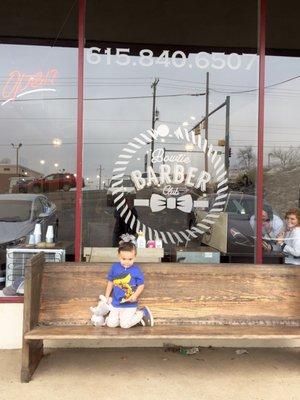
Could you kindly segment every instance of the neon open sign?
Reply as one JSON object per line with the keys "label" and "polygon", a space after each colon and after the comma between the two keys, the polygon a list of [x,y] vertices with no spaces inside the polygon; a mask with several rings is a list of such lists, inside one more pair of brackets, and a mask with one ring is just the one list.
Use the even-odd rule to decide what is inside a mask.
{"label": "neon open sign", "polygon": [[53,86],[57,77],[58,73],[58,69],[51,69],[44,73],[40,71],[34,74],[27,74],[17,70],[12,71],[9,75],[4,84],[2,91],[2,99],[7,99],[0,105],[3,105],[10,101],[12,101],[26,94],[35,92],[44,91],[57,91],[53,88],[49,88],[49,86]]}

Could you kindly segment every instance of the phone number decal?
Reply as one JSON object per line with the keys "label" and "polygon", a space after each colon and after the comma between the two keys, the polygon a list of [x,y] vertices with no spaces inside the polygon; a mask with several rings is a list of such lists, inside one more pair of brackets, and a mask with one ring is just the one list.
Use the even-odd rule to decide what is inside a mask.
{"label": "phone number decal", "polygon": [[218,70],[226,68],[233,70],[237,70],[241,68],[246,70],[250,70],[257,60],[257,55],[241,55],[236,53],[232,53],[225,56],[224,54],[211,54],[203,52],[187,56],[183,51],[179,50],[175,51],[172,53],[168,50],[163,50],[161,54],[157,57],[153,55],[153,51],[149,49],[140,50],[139,57],[131,57],[129,48],[117,48],[112,51],[112,48],[107,48],[103,49],[96,47],[90,47],[87,52],[86,57],[88,63],[93,64],[98,64],[102,61],[107,65],[116,64],[123,66],[131,65],[134,66],[139,65],[145,67],[150,67],[154,65],[162,65],[166,67],[172,66],[178,68],[197,68],[201,69],[212,68]]}

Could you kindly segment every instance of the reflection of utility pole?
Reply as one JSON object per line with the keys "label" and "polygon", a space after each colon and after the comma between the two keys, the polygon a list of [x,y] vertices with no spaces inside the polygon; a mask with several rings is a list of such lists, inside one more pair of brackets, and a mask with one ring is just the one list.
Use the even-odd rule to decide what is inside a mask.
{"label": "reflection of utility pole", "polygon": [[[224,107],[226,107],[225,129],[225,166],[229,167],[229,163],[230,149],[229,141],[230,119],[230,96],[227,96],[225,101],[217,107],[210,112],[209,111],[208,117],[209,117]],[[199,122],[197,122],[195,126],[188,131],[190,132],[194,130],[196,135],[202,134],[201,133],[200,129],[201,124],[206,122],[207,117],[203,117]],[[205,131],[206,135],[207,131]],[[227,150],[227,154],[226,156],[226,152]]]}
{"label": "reflection of utility pole", "polygon": [[[153,99],[152,118],[152,130],[156,129],[155,128],[156,114],[156,90],[159,80],[158,78],[155,78],[154,82],[152,83],[151,87],[153,90]],[[154,140],[152,137],[151,143],[150,162],[151,167],[153,167],[152,156],[152,154],[154,150]]]}
{"label": "reflection of utility pole", "polygon": [[144,156],[144,171],[146,172],[147,171],[148,161],[148,152],[146,152]]}
{"label": "reflection of utility pole", "polygon": [[225,170],[228,171],[229,171],[229,158],[230,146],[229,137],[230,117],[230,96],[227,96],[225,102],[226,111],[225,130]]}
{"label": "reflection of utility pole", "polygon": [[102,175],[102,167],[100,164],[99,169],[99,190],[101,190]]}
{"label": "reflection of utility pole", "polygon": [[22,145],[22,143],[20,143],[17,145],[16,145],[13,143],[11,143],[11,145],[15,150],[16,148],[16,173],[18,177],[20,176],[19,171],[19,150]]}
{"label": "reflection of utility pole", "polygon": [[[207,72],[206,75],[206,104],[205,123],[205,138],[207,142],[208,140],[208,129],[209,111],[209,72]],[[207,152],[205,152],[205,171],[208,172],[208,159]]]}

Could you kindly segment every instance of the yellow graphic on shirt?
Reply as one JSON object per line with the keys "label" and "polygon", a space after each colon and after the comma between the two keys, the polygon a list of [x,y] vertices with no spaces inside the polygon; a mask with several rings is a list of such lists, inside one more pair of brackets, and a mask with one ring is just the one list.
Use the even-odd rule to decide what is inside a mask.
{"label": "yellow graphic on shirt", "polygon": [[129,284],[129,283],[131,279],[131,275],[129,274],[126,275],[119,278],[114,279],[113,282],[114,285],[125,291],[125,295],[120,302],[121,303],[123,303],[127,301],[131,296],[134,292],[132,288]]}

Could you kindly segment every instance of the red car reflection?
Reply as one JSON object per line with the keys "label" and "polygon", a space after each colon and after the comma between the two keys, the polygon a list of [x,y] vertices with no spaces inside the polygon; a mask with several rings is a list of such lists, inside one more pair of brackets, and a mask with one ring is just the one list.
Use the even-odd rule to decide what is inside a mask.
{"label": "red car reflection", "polygon": [[[13,187],[12,191],[15,193],[29,193],[34,192],[32,193],[51,192],[61,190],[68,191],[72,188],[76,188],[76,178],[74,174],[68,173],[57,173],[55,174],[51,174],[47,176],[32,180],[33,181],[20,181]],[[84,181],[83,184],[84,187]]]}

